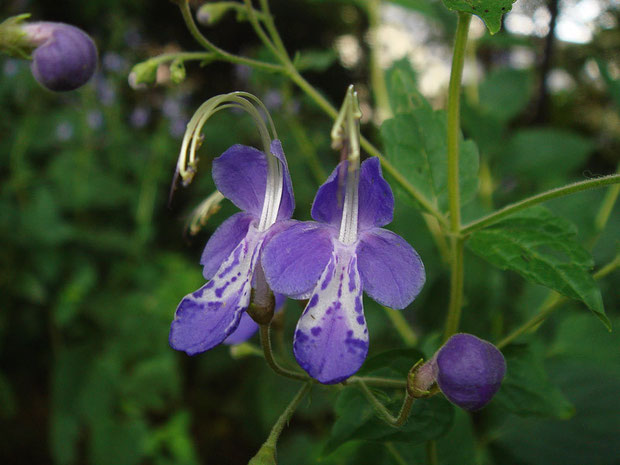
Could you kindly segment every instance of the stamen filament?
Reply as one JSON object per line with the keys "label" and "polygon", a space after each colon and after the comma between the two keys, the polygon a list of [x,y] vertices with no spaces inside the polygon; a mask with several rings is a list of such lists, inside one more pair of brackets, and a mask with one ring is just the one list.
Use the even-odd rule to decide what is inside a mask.
{"label": "stamen filament", "polygon": [[[183,140],[177,164],[177,173],[181,178],[184,185],[188,185],[192,180],[197,170],[198,159],[195,154],[202,142],[201,130],[209,118],[219,111],[230,108],[239,108],[247,112],[253,119],[257,127],[267,159],[267,175],[265,195],[258,229],[262,231],[266,230],[276,221],[283,191],[283,169],[279,160],[271,152],[271,141],[277,139],[277,135],[273,121],[268,111],[262,102],[252,94],[245,92],[234,92],[213,97],[200,106],[188,124]],[[265,123],[265,118],[269,126]]]}

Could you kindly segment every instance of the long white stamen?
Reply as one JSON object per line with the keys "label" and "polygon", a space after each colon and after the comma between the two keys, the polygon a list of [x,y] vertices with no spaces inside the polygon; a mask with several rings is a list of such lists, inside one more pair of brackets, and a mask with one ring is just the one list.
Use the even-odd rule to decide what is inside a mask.
{"label": "long white stamen", "polygon": [[[358,196],[359,174],[360,169],[359,120],[361,116],[357,95],[352,85],[348,89],[342,108],[332,131],[333,145],[342,145],[344,137],[346,139],[349,150],[346,166],[347,168],[342,216],[339,234],[339,241],[347,245],[355,243],[357,239],[359,200]],[[346,135],[343,137],[343,128]]]}
{"label": "long white stamen", "polygon": [[[267,162],[267,176],[264,200],[258,229],[263,232],[276,222],[283,191],[283,168],[281,163],[271,152],[271,141],[277,139],[277,135],[273,121],[268,111],[262,102],[255,96],[246,92],[232,92],[232,93],[216,96],[201,105],[188,124],[183,140],[177,164],[177,172],[182,179],[184,185],[190,184],[196,171],[198,160],[196,156],[196,152],[202,142],[201,130],[208,119],[220,110],[233,107],[243,109],[252,116],[258,128]],[[259,110],[263,111],[264,117]],[[265,122],[265,117],[269,126]]]}

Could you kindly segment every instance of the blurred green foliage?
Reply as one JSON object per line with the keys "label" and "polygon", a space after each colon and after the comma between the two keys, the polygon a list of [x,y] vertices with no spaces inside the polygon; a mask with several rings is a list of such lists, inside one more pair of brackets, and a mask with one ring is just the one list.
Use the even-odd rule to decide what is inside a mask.
{"label": "blurred green foliage", "polygon": [[[244,89],[258,94],[269,106],[287,154],[298,205],[295,218],[307,220],[315,191],[338,161],[328,139],[331,121],[283,77],[219,63],[186,66],[186,79],[178,85],[168,82],[136,92],[126,84],[131,65],[167,50],[197,50],[172,3],[167,1],[9,2],[0,6],[1,18],[28,10],[38,19],[71,22],[91,32],[100,48],[100,70],[88,86],[72,94],[54,95],[36,85],[26,62],[0,58],[0,303],[0,462],[10,464],[244,464],[255,453],[298,386],[271,373],[258,356],[233,360],[225,346],[193,358],[171,351],[167,342],[169,325],[179,298],[203,284],[198,258],[206,238],[235,209],[227,202],[196,238],[184,236],[184,224],[193,206],[213,190],[209,161],[233,143],[256,144],[256,133],[248,118],[222,112],[207,125],[199,176],[190,190],[177,190],[168,209],[168,193],[185,124],[199,103],[218,93]],[[614,206],[604,230],[596,222],[607,192],[602,189],[555,200],[517,231],[506,221],[491,228],[502,242],[519,240],[519,253],[507,258],[493,249],[497,238],[475,238],[465,261],[465,300],[461,329],[496,342],[536,314],[550,293],[540,283],[585,301],[595,311],[604,307],[616,331],[611,334],[576,301],[565,302],[538,331],[505,348],[509,375],[497,398],[485,410],[469,416],[438,397],[418,403],[404,432],[381,424],[358,390],[314,388],[279,441],[279,464],[397,465],[427,462],[426,440],[436,438],[438,464],[616,464],[620,429],[617,272],[597,282],[564,273],[549,283],[539,263],[563,261],[587,273],[610,262],[618,254],[619,210]],[[537,120],[541,77],[535,63],[519,70],[507,64],[514,47],[523,47],[539,58],[544,54],[543,39],[516,37],[505,31],[475,41],[481,64],[480,80],[466,85],[462,107],[462,190],[469,201],[462,213],[468,221],[494,208],[544,189],[615,170],[620,146],[618,59],[614,51],[620,34],[617,28],[598,31],[589,44],[565,44],[555,57],[557,67],[570,73],[575,86],[548,95],[548,118]],[[317,0],[297,2],[272,1],[276,22],[290,51],[301,50],[296,65],[333,102],[339,102],[347,85],[355,81],[370,106],[366,2]],[[438,209],[445,211],[444,118],[440,96],[429,103],[419,93],[416,72],[403,60],[385,74],[394,116],[380,127],[367,122],[362,130]],[[417,205],[396,184],[396,216],[390,228],[413,244],[425,261],[427,284],[418,298],[403,314],[419,337],[418,349],[405,349],[380,306],[367,298],[364,303],[372,338],[371,354],[384,362],[367,361],[366,371],[382,365],[381,376],[402,376],[411,362],[383,351],[398,348],[413,359],[436,351],[448,301],[449,276],[441,246],[428,232]],[[209,37],[236,52],[258,57],[266,54],[252,33],[231,15],[209,30]],[[455,19],[438,1],[397,0],[432,25],[434,42],[450,45]],[[302,306],[291,300],[287,305],[284,329],[273,337],[290,363],[293,328]],[[355,66],[344,66],[333,46],[335,39],[346,34],[355,37],[364,57]],[[376,392],[393,411],[400,400],[398,392]],[[595,57],[602,77],[593,81],[584,71]],[[509,271],[501,272],[482,259]]]}

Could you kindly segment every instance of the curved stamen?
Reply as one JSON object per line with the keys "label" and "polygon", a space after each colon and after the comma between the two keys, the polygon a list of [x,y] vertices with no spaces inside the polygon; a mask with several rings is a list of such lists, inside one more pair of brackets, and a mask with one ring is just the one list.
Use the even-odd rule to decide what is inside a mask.
{"label": "curved stamen", "polygon": [[264,104],[255,96],[246,92],[234,92],[227,94],[219,95],[208,100],[199,107],[189,122],[183,139],[176,170],[176,174],[180,176],[185,187],[192,181],[197,169],[198,158],[196,156],[196,152],[202,143],[203,138],[201,134],[202,129],[209,118],[219,111],[230,108],[238,108],[247,112],[253,119],[259,132],[267,162],[267,176],[264,200],[258,230],[262,231],[266,230],[276,221],[283,191],[283,168],[277,157],[271,153],[271,141],[278,138],[273,121]]}

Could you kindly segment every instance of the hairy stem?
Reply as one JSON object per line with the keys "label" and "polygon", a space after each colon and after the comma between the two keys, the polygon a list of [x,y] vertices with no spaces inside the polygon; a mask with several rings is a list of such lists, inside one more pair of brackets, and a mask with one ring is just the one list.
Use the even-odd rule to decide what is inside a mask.
{"label": "hairy stem", "polygon": [[260,325],[260,336],[261,346],[263,350],[264,357],[267,363],[276,374],[289,378],[304,381],[311,381],[311,379],[308,375],[286,369],[280,366],[275,359],[273,353],[270,335],[270,325]]}
{"label": "hairy stem", "polygon": [[275,447],[283,429],[289,422],[293,414],[303,399],[310,390],[313,384],[309,382],[308,383],[304,383],[300,389],[273,426],[271,431],[265,443],[269,446]]}
{"label": "hairy stem", "polygon": [[377,399],[369,388],[365,382],[359,382],[358,384],[363,392],[374,408],[377,413],[384,421],[392,426],[399,427],[405,423],[408,417],[415,398],[411,396],[406,391],[404,400],[398,415],[394,417],[389,410]]}
{"label": "hairy stem", "polygon": [[620,174],[613,174],[571,184],[547,191],[522,200],[504,207],[484,217],[474,221],[464,226],[461,230],[461,234],[466,235],[483,228],[491,225],[512,214],[537,204],[553,199],[586,190],[620,183]]}

